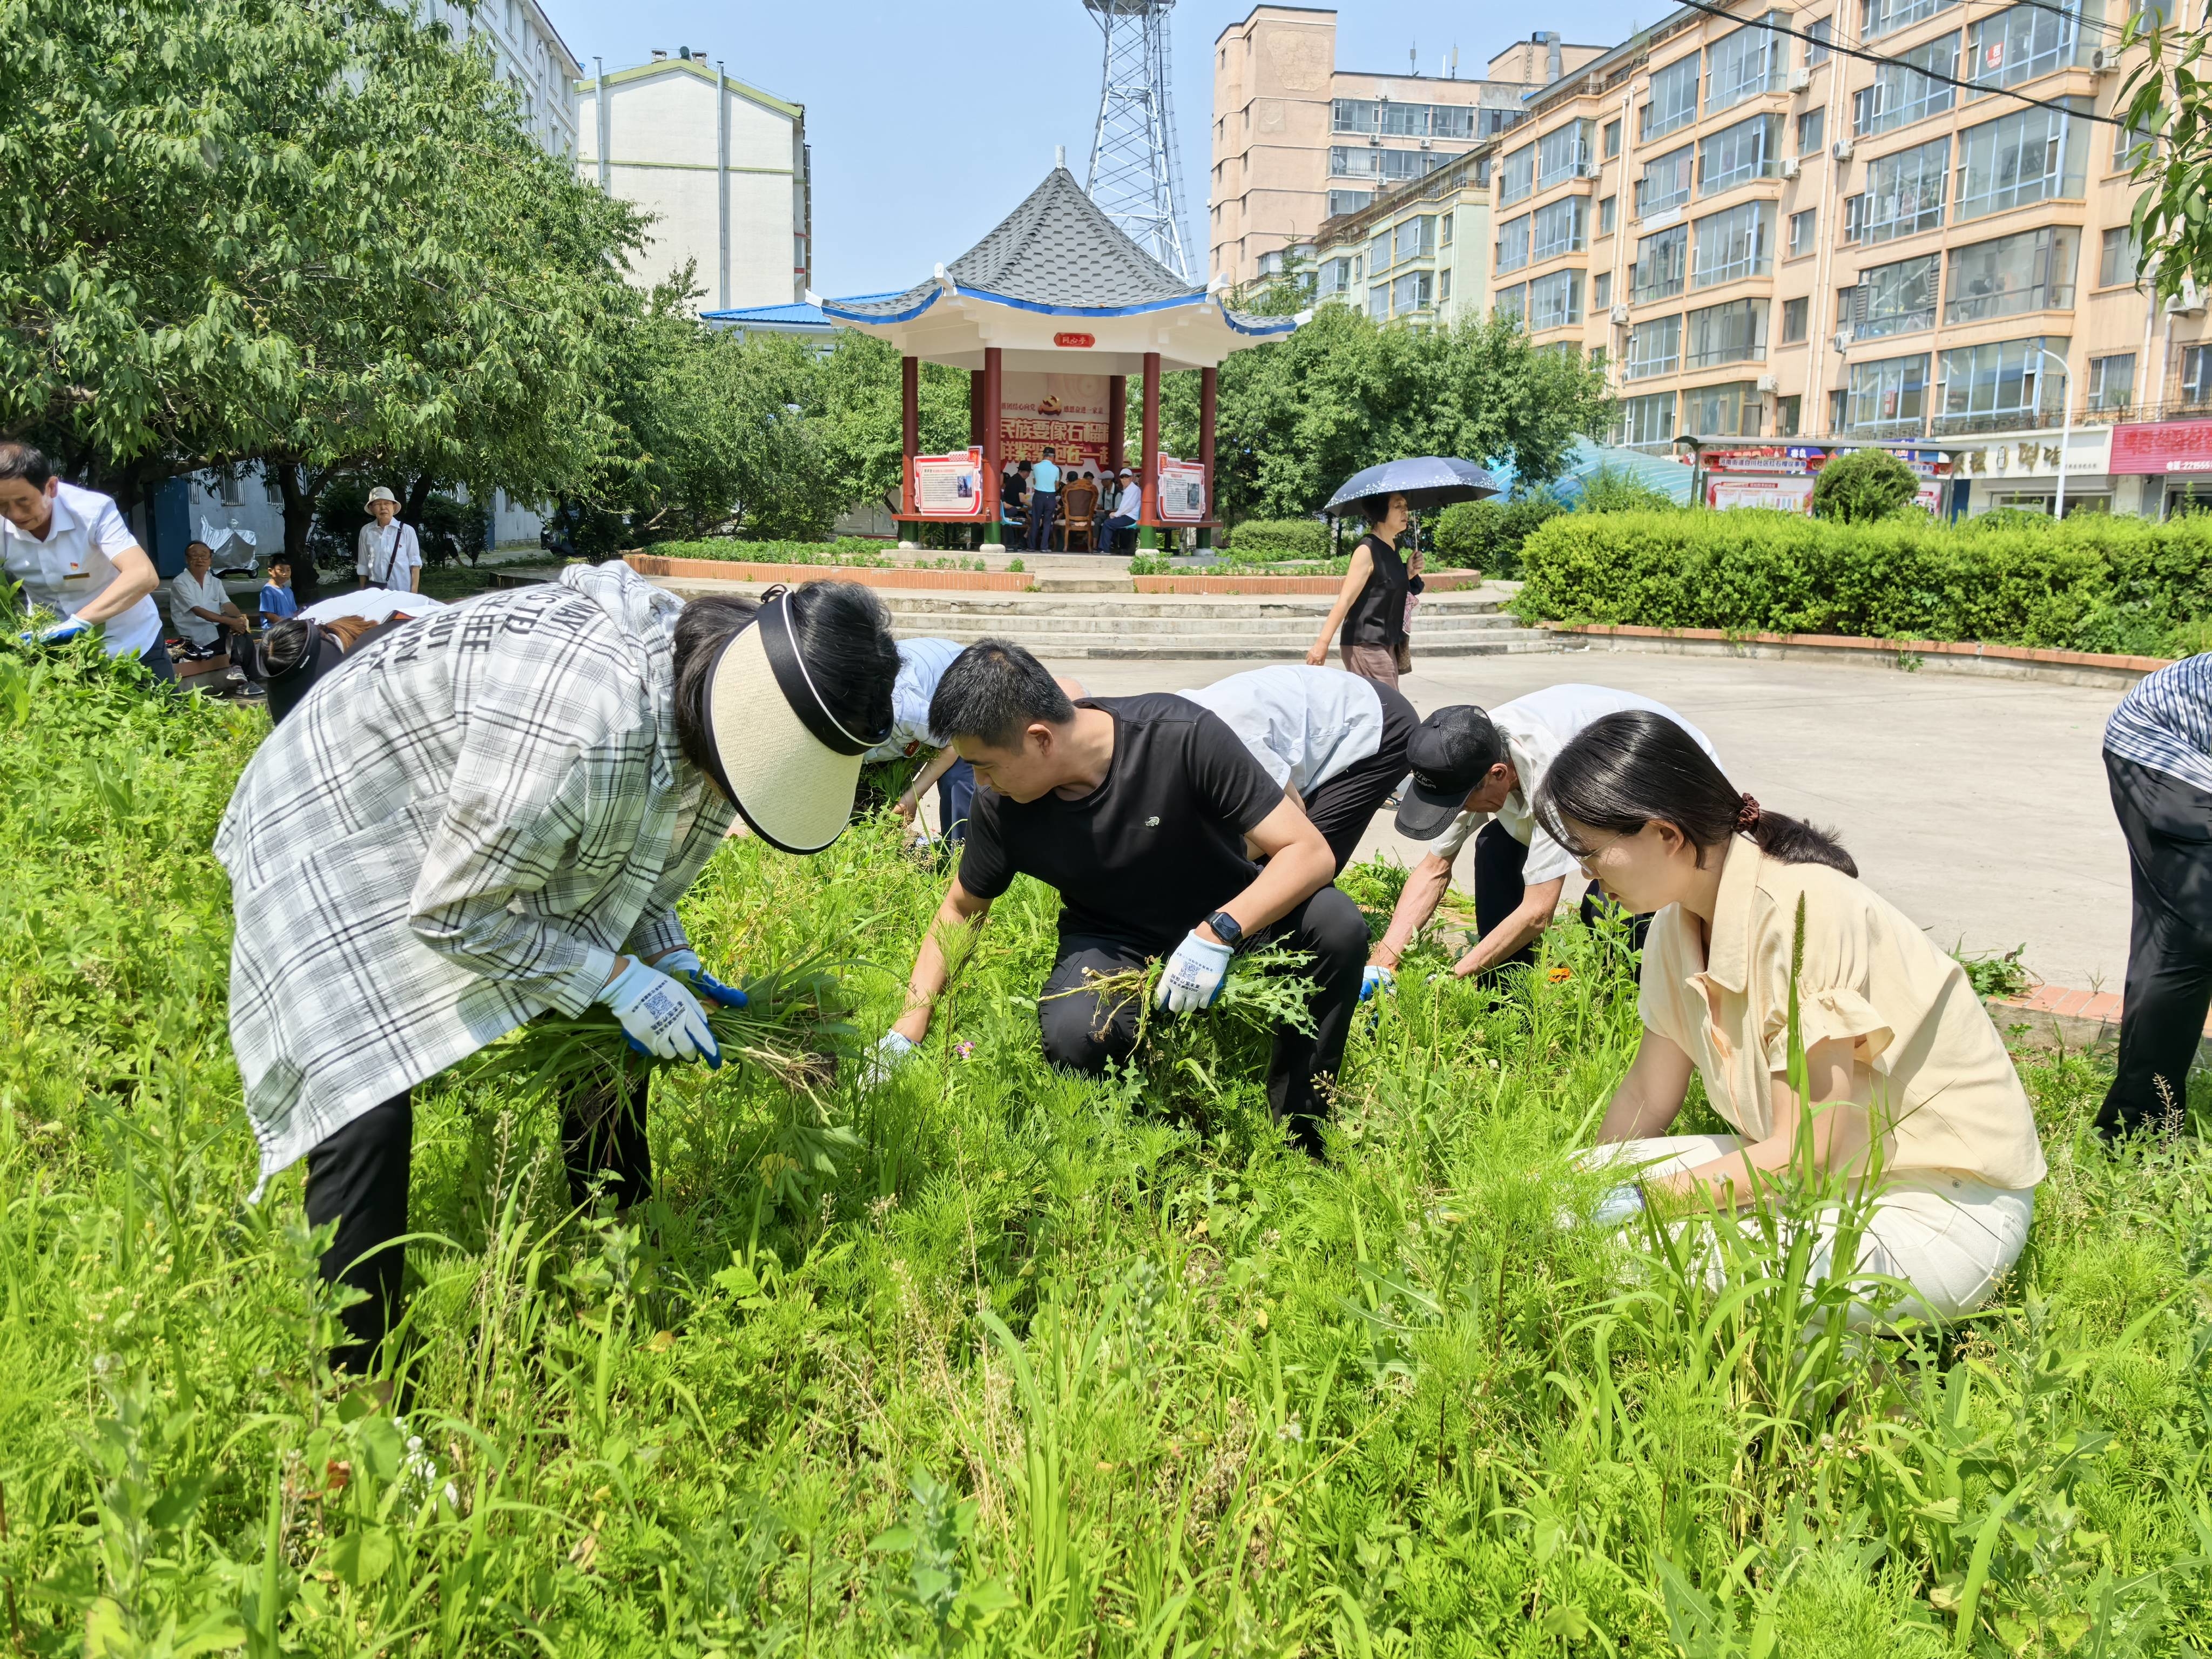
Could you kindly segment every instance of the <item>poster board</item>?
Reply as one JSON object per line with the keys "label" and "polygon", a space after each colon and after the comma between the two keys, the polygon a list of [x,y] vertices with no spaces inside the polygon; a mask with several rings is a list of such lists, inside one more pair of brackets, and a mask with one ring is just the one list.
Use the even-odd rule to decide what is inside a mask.
{"label": "poster board", "polygon": [[1707,505],[1718,509],[1745,507],[1772,509],[1809,514],[1814,478],[1808,474],[1760,477],[1724,475],[1708,477],[1706,487]]}
{"label": "poster board", "polygon": [[1194,524],[1204,521],[1206,514],[1206,495],[1205,469],[1200,463],[1162,455],[1157,462],[1158,513],[1162,522],[1171,524]]}
{"label": "poster board", "polygon": [[939,455],[917,455],[913,460],[913,494],[917,516],[933,520],[977,520],[985,517],[986,507],[981,450],[972,447],[967,450]]}
{"label": "poster board", "polygon": [[1010,371],[1000,377],[1000,464],[1010,470],[1019,460],[1037,461],[1048,444],[1054,448],[1056,463],[1065,471],[1087,463],[1095,471],[1103,468],[1109,451],[1109,377],[1101,374]]}

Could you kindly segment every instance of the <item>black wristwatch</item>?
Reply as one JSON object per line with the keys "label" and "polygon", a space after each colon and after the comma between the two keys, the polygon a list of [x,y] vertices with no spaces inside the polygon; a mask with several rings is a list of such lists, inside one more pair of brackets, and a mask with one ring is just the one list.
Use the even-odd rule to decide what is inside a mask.
{"label": "black wristwatch", "polygon": [[1208,916],[1204,924],[1212,929],[1222,942],[1234,951],[1240,944],[1244,933],[1241,926],[1226,910],[1218,910]]}

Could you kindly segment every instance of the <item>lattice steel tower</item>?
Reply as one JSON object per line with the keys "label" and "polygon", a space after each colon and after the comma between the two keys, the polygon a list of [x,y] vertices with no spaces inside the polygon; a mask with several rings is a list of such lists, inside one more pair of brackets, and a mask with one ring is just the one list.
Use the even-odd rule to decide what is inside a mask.
{"label": "lattice steel tower", "polygon": [[1102,90],[1085,192],[1123,231],[1179,277],[1193,281],[1179,215],[1182,188],[1171,100],[1169,18],[1176,0],[1083,0],[1103,35]]}

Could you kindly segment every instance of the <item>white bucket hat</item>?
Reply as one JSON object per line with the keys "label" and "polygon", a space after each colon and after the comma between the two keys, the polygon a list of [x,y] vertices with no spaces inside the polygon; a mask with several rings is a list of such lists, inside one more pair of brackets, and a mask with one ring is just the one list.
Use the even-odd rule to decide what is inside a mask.
{"label": "white bucket hat", "polygon": [[398,505],[396,495],[388,487],[376,486],[369,491],[365,500],[365,505],[380,501]]}
{"label": "white bucket hat", "polygon": [[789,610],[791,593],[781,586],[769,589],[753,621],[725,644],[713,670],[708,696],[708,732],[729,797],[752,830],[780,850],[801,855],[820,852],[835,841],[851,818],[862,754],[889,738],[889,726],[874,734],[852,732],[831,713],[800,653]]}

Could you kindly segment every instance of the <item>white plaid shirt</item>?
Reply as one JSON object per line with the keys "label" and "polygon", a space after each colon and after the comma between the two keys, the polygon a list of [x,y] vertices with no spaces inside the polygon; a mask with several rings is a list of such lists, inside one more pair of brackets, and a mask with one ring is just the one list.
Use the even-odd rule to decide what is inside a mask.
{"label": "white plaid shirt", "polygon": [[417,619],[362,650],[315,686],[249,763],[218,831],[214,849],[231,877],[236,915],[229,1019],[249,1113],[261,1146],[261,1185],[350,1121],[550,1007],[573,1017],[592,1004],[621,951],[649,955],[686,943],[673,907],[720,844],[734,811],[679,754],[672,715],[672,629],[682,602],[619,564],[566,569],[557,583],[483,596]]}

